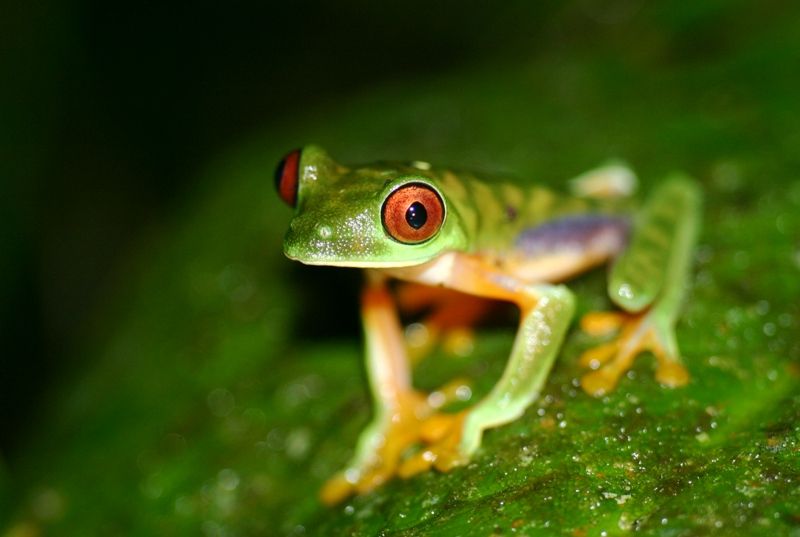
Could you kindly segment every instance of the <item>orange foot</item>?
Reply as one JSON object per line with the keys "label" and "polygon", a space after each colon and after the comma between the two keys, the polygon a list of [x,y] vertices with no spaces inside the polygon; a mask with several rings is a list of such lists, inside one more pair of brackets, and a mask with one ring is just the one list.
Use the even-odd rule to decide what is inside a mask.
{"label": "orange foot", "polygon": [[459,327],[443,330],[434,323],[425,322],[412,323],[405,329],[405,336],[408,356],[411,364],[415,366],[431,353],[437,344],[441,344],[442,350],[449,356],[465,357],[470,355],[474,348],[475,337],[473,331],[467,327]]}
{"label": "orange foot", "polygon": [[688,373],[680,360],[671,323],[658,316],[654,311],[648,310],[644,312],[633,314],[618,312],[595,312],[585,315],[581,320],[581,329],[590,335],[599,336],[614,333],[618,334],[610,341],[592,348],[584,352],[580,359],[580,364],[593,370],[582,376],[581,385],[586,392],[594,396],[601,396],[614,389],[620,377],[630,369],[636,357],[642,352],[649,351],[655,355],[658,364],[655,377],[663,386],[674,387],[685,385],[688,381]]}
{"label": "orange foot", "polygon": [[467,462],[459,450],[463,424],[467,411],[456,413],[446,413],[436,410],[456,397],[456,384],[463,386],[464,382],[453,382],[427,397],[419,392],[404,394],[396,410],[386,419],[371,426],[361,434],[356,460],[349,467],[335,475],[324,484],[320,493],[322,501],[329,505],[337,504],[353,494],[360,494],[370,491],[388,481],[396,474],[405,479],[433,467],[444,472]]}
{"label": "orange foot", "polygon": [[413,365],[425,357],[440,343],[447,354],[459,356],[468,356],[474,347],[474,337],[471,329],[496,305],[492,301],[443,288],[412,284],[405,284],[398,288],[397,299],[400,310],[407,314],[417,314],[427,311],[423,319],[408,326],[405,333],[409,356]]}

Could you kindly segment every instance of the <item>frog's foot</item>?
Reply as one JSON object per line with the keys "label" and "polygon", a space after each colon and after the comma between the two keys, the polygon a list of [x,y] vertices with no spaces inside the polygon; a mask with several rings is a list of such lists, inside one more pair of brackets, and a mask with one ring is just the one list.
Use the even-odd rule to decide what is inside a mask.
{"label": "frog's foot", "polygon": [[596,336],[617,333],[611,341],[599,345],[584,352],[580,359],[580,364],[593,370],[582,377],[581,384],[586,392],[594,396],[601,396],[614,389],[620,377],[631,368],[636,357],[642,352],[649,351],[653,353],[657,360],[656,380],[664,386],[673,387],[685,385],[688,381],[688,373],[681,362],[671,323],[653,309],[634,314],[615,312],[588,313],[581,321],[581,327],[586,333]]}
{"label": "frog's foot", "polygon": [[[405,331],[405,337],[409,358],[412,364],[416,364],[440,344],[445,353],[456,356],[468,356],[474,348],[474,335],[472,329],[486,314],[493,306],[492,301],[451,292],[446,294],[439,294],[435,303],[429,304],[431,311],[422,321],[410,324]],[[406,291],[404,300],[409,300],[410,291]],[[414,299],[419,300],[418,296],[413,296]]]}
{"label": "frog's foot", "polygon": [[398,475],[404,479],[428,470],[433,467],[442,472],[447,472],[453,468],[467,463],[470,455],[462,450],[462,441],[464,422],[468,411],[463,411],[454,414],[438,413],[431,416],[421,424],[420,433],[420,439],[423,443],[419,450],[404,459],[398,470]]}
{"label": "frog's foot", "polygon": [[408,392],[400,397],[395,408],[377,417],[361,434],[356,451],[356,455],[347,468],[337,474],[325,483],[320,493],[322,501],[329,505],[335,504],[354,494],[365,493],[379,486],[390,479],[396,473],[402,457],[408,449],[419,442],[421,424],[435,412],[423,394],[416,392]]}
{"label": "frog's foot", "polygon": [[386,417],[378,419],[363,432],[359,440],[356,456],[349,466],[326,482],[320,493],[322,501],[329,505],[339,503],[351,495],[365,493],[378,487],[396,475],[406,478],[433,466],[444,471],[467,461],[458,452],[460,426],[463,421],[463,413],[451,414],[438,412],[438,408],[459,397],[456,384],[463,386],[463,382],[453,382],[433,392],[429,396],[416,392],[405,394],[396,410]]}
{"label": "frog's foot", "polygon": [[410,324],[406,327],[405,332],[406,349],[410,364],[414,367],[418,364],[435,349],[438,345],[446,355],[456,357],[465,357],[470,355],[474,349],[475,343],[474,331],[468,327],[459,327],[443,330],[437,324],[424,321]]}
{"label": "frog's foot", "polygon": [[406,326],[404,333],[407,355],[411,366],[414,367],[433,351],[441,338],[441,332],[438,326],[424,320],[419,322],[415,322]]}

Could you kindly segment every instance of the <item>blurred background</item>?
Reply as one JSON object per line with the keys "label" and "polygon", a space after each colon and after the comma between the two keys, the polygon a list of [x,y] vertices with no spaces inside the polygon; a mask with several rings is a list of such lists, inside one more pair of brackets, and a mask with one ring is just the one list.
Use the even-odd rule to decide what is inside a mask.
{"label": "blurred background", "polygon": [[[618,65],[634,66],[641,82],[648,74],[712,65],[720,67],[703,70],[707,83],[718,83],[728,57],[745,58],[740,74],[747,84],[694,100],[688,88],[675,88],[675,98],[694,106],[735,111],[737,100],[770,93],[770,77],[776,76],[778,109],[799,77],[783,72],[797,67],[798,6],[792,2],[705,1],[701,2],[622,0],[611,1],[403,2],[338,1],[200,3],[66,0],[37,2],[6,0],[0,13],[0,181],[0,320],[3,348],[0,358],[0,458],[9,474],[66,386],[80,378],[102,354],[85,350],[98,346],[113,320],[127,315],[125,297],[136,292],[131,283],[143,262],[138,256],[177,224],[199,196],[221,184],[204,171],[235,148],[267,134],[277,143],[296,115],[308,122],[317,110],[329,110],[380,88],[416,88],[463,73],[524,64],[551,64],[593,58],[609,79],[619,75]],[[352,335],[357,329],[355,316],[329,322],[321,330]],[[774,53],[774,63],[747,62],[748,50]],[[286,150],[302,142],[293,132],[286,140]],[[287,213],[274,213],[278,227],[286,225]],[[265,183],[272,183],[271,170],[263,170]],[[796,157],[786,156],[785,165],[796,163]],[[775,132],[763,127],[761,134],[770,137]],[[414,157],[401,149],[396,157]]]}
{"label": "blurred background", "polygon": [[[623,0],[600,7],[591,2],[502,2],[455,3],[342,1],[242,2],[225,6],[214,3],[166,3],[67,1],[34,3],[12,0],[5,2],[0,43],[5,72],[1,89],[0,165],[6,193],[0,200],[2,224],[2,324],[6,349],[0,363],[0,453],[12,454],[45,391],[64,373],[88,365],[76,362],[75,345],[92,330],[93,316],[126,277],[124,259],[137,242],[156,233],[194,191],[203,166],[228,148],[279,123],[375,87],[444,75],[487,62],[511,63],[540,55],[557,56],[603,44],[609,52],[667,63],[724,53],[735,33],[724,17],[756,29],[759,20],[749,20],[720,3],[700,7],[650,6],[631,0]],[[770,10],[740,8],[755,17]]]}
{"label": "blurred background", "polygon": [[[454,3],[401,2],[382,5],[365,1],[240,2],[235,4],[62,1],[35,3],[11,0],[3,9],[0,51],[4,60],[0,128],[1,171],[6,193],[0,201],[2,224],[2,324],[6,346],[0,365],[0,452],[12,455],[37,409],[43,392],[65,373],[86,366],[75,353],[75,345],[92,330],[93,314],[126,278],[124,259],[137,242],[157,232],[194,191],[202,167],[231,146],[290,117],[386,83],[436,75],[495,57],[529,56],[542,43],[560,46],[576,45],[576,36],[561,35],[557,24],[543,32],[543,23],[556,16],[579,19],[600,32],[590,6],[565,8],[554,2],[531,10],[525,3],[477,4],[469,11]],[[616,16],[629,18],[637,8],[633,3]],[[520,21],[519,9],[531,15]]]}

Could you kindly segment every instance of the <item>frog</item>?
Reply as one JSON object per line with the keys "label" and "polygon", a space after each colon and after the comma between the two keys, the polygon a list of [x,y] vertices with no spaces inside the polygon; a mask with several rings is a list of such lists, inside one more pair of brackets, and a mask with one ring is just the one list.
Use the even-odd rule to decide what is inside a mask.
{"label": "frog", "polygon": [[[517,420],[539,398],[575,315],[577,300],[566,284],[571,278],[602,265],[608,265],[607,293],[614,310],[586,313],[579,326],[598,341],[577,359],[584,370],[579,383],[590,396],[600,397],[614,390],[640,354],[650,352],[655,358],[655,380],[666,388],[678,388],[690,380],[678,347],[675,329],[686,293],[699,226],[702,197],[697,181],[679,172],[666,176],[640,204],[634,199],[635,175],[625,164],[604,165],[573,180],[571,189],[554,189],[541,182],[495,180],[481,174],[432,165],[425,161],[385,162],[354,166],[340,164],[318,145],[309,145],[289,152],[275,170],[275,184],[279,197],[294,211],[283,244],[284,255],[303,264],[358,268],[365,274],[359,305],[366,349],[365,366],[373,404],[371,420],[359,436],[351,461],[320,488],[321,501],[332,506],[353,495],[367,493],[396,477],[405,478],[433,469],[446,473],[471,461],[479,450],[485,432]],[[413,375],[392,283],[398,282],[508,303],[519,308],[519,326],[502,375],[487,394],[458,411],[447,411],[413,385]]]}

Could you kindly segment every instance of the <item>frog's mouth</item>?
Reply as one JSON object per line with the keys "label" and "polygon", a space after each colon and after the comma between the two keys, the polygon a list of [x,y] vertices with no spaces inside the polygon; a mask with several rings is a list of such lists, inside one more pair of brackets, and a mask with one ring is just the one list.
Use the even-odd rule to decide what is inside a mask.
{"label": "frog's mouth", "polygon": [[291,260],[300,262],[306,265],[317,266],[329,266],[359,268],[400,268],[420,265],[428,261],[428,259],[395,261],[383,261],[356,259],[343,259],[311,254],[308,252],[297,252],[285,245],[284,254]]}
{"label": "frog's mouth", "polygon": [[425,263],[428,260],[395,262],[363,261],[348,260],[344,261],[338,260],[312,260],[293,257],[286,253],[288,258],[302,263],[306,265],[315,266],[330,266],[339,267],[362,268],[373,268],[377,269],[386,268],[400,268],[420,265]]}
{"label": "frog's mouth", "polygon": [[380,258],[387,256],[378,246],[363,242],[355,245],[351,243],[344,246],[343,241],[329,240],[321,238],[316,238],[309,240],[303,240],[290,230],[287,234],[284,241],[284,254],[290,259],[308,265],[365,268],[399,268],[419,265],[429,261],[429,257],[407,259],[385,260]]}

